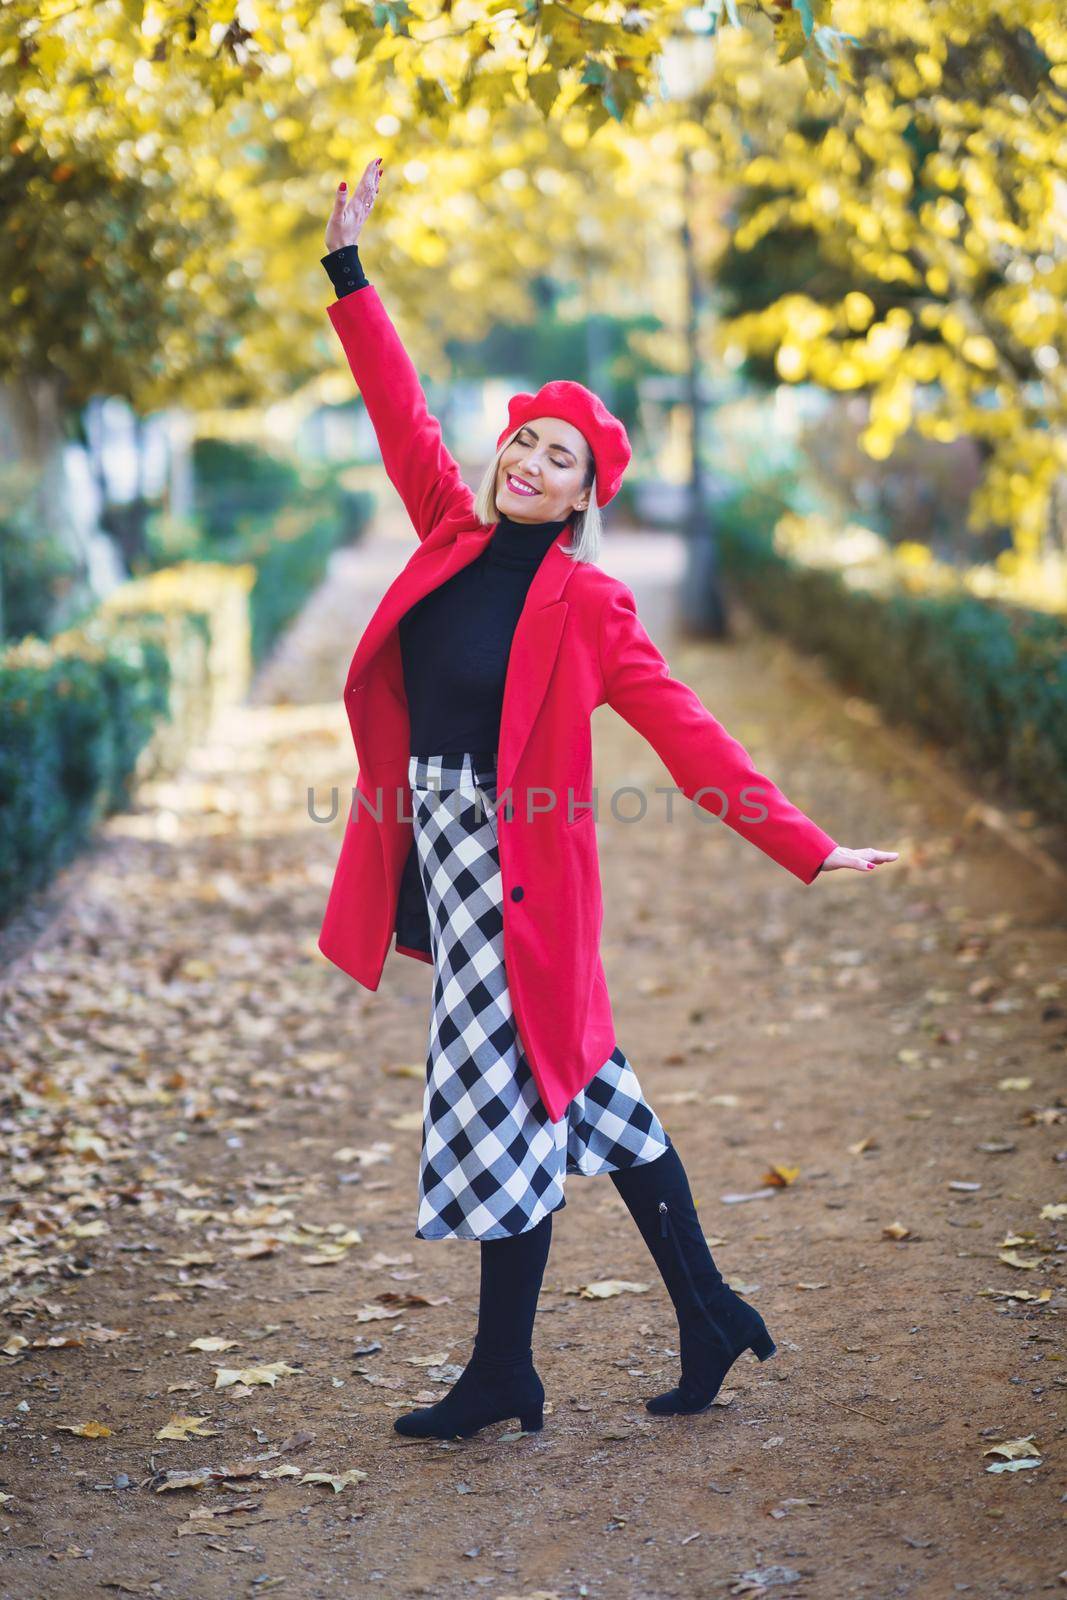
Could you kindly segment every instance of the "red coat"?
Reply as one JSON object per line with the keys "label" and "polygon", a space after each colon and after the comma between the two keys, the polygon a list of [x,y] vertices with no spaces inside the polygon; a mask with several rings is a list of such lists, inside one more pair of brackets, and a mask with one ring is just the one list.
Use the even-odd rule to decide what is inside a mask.
{"label": "red coat", "polygon": [[[606,702],[649,741],[682,791],[808,885],[837,842],[783,796],[686,684],[676,679],[637,617],[633,591],[592,563],[574,562],[564,552],[566,528],[535,571],[514,635],[506,678],[498,752],[497,799],[506,970],[518,1028],[538,1090],[551,1117],[558,1120],[611,1054],[616,1042],[610,1002],[599,950],[603,912],[592,791],[591,712]],[[421,543],[388,588],[355,648],[343,693],[358,761],[357,791],[368,799],[352,803],[319,938],[321,952],[363,986],[376,990],[396,926],[402,879],[411,880],[413,832],[408,774],[410,728],[396,623],[411,605],[479,555],[494,531],[474,518],[473,498],[430,415],[418,377],[373,285],[345,295],[328,308],[373,423],[388,476],[400,494]],[[397,950],[428,961],[429,952],[397,941]],[[667,799],[654,793],[647,797],[649,815]]]}

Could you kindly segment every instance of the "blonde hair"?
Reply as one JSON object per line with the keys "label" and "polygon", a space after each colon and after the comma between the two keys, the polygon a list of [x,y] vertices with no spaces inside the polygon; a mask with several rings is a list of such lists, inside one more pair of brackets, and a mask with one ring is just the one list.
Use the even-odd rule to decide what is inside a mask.
{"label": "blonde hair", "polygon": [[[564,547],[564,552],[576,561],[594,562],[598,557],[602,533],[602,520],[596,496],[595,471],[589,489],[588,506],[586,510],[573,512],[570,519],[572,532],[570,545]],[[502,455],[517,435],[521,427],[502,443],[479,483],[474,502],[475,513],[482,524],[491,524],[500,518],[495,496],[497,478]]]}

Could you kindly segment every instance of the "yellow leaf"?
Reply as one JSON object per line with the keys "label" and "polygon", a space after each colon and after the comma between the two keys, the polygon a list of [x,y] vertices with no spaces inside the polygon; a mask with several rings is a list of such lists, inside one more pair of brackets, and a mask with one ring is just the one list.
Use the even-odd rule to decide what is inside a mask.
{"label": "yellow leaf", "polygon": [[403,1314],[399,1311],[391,1310],[384,1306],[366,1305],[353,1314],[356,1322],[361,1323],[393,1319]]}
{"label": "yellow leaf", "polygon": [[204,1426],[208,1418],[181,1414],[172,1414],[167,1424],[155,1434],[156,1439],[183,1440],[190,1438],[203,1438],[216,1436],[221,1430]]}
{"label": "yellow leaf", "polygon": [[89,1421],[78,1425],[57,1425],[59,1431],[69,1431],[78,1436],[90,1438],[98,1438],[111,1436],[112,1430],[106,1425],[97,1421]]}
{"label": "yellow leaf", "polygon": [[396,1130],[406,1132],[418,1132],[422,1130],[424,1118],[421,1110],[411,1110],[389,1119],[389,1125]]}
{"label": "yellow leaf", "polygon": [[1031,1434],[1020,1438],[996,1444],[984,1450],[983,1455],[997,1455],[1009,1460],[1037,1456],[1042,1453],[1036,1443],[1036,1434]]}
{"label": "yellow leaf", "polygon": [[1001,1250],[998,1254],[998,1259],[1002,1262],[1017,1269],[1032,1270],[1041,1266],[1047,1257],[1042,1256],[1025,1258],[1019,1256],[1015,1250]]}
{"label": "yellow leaf", "polygon": [[317,1472],[305,1473],[300,1479],[300,1483],[319,1483],[330,1484],[336,1493],[340,1492],[344,1487],[367,1480],[368,1474],[358,1469],[349,1469],[340,1475],[333,1475],[323,1472]]}
{"label": "yellow leaf", "polygon": [[583,1298],[594,1300],[603,1300],[627,1293],[639,1294],[648,1292],[650,1284],[623,1280],[599,1280],[564,1291],[570,1294],[576,1294]]}
{"label": "yellow leaf", "polygon": [[239,1383],[249,1386],[258,1385],[275,1386],[279,1377],[285,1374],[302,1373],[303,1369],[292,1368],[283,1361],[240,1369],[216,1368],[216,1381],[214,1387],[217,1391]]}

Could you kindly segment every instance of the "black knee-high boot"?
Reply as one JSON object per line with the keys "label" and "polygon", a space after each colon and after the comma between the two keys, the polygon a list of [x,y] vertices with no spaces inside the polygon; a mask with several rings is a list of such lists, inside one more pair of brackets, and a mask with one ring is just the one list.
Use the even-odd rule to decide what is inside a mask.
{"label": "black knee-high boot", "polygon": [[685,1170],[672,1144],[658,1159],[609,1174],[631,1213],[659,1269],[677,1312],[682,1373],[679,1386],[646,1402],[648,1411],[661,1415],[700,1412],[712,1404],[733,1361],[749,1347],[763,1362],[777,1350],[760,1314],[729,1287],[715,1265],[696,1212]]}
{"label": "black knee-high boot", "polygon": [[539,1431],[543,1423],[544,1388],[533,1366],[531,1339],[536,1307],[551,1242],[552,1214],[520,1235],[481,1242],[480,1298],[478,1326],[471,1359],[450,1391],[437,1404],[397,1417],[393,1427],[405,1436],[446,1438],[467,1437],[494,1422],[517,1417],[524,1431]]}

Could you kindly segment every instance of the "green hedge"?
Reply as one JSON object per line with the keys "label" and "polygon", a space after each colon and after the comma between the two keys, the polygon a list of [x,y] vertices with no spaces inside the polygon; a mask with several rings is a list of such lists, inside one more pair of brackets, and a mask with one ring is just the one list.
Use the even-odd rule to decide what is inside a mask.
{"label": "green hedge", "polygon": [[51,645],[31,638],[0,656],[0,905],[6,911],[43,883],[80,848],[101,816],[127,803],[129,783],[139,756],[160,716],[166,713],[170,671],[165,650],[157,640],[120,633],[106,635],[99,626],[61,637]]}
{"label": "green hedge", "polygon": [[[205,707],[244,691],[232,685],[246,682],[234,653],[259,662],[325,575],[332,552],[361,533],[375,502],[372,495],[338,490],[326,499],[287,506],[198,547],[211,558],[206,566],[184,561],[121,585],[84,624],[47,642],[30,636],[0,653],[0,921],[78,852],[102,816],[125,805],[141,753],[152,742],[146,760],[166,766],[179,762],[189,741],[201,733]],[[239,629],[226,593],[234,585],[242,589],[243,629]]]}
{"label": "green hedge", "polygon": [[238,520],[249,515],[268,514],[297,497],[302,483],[297,464],[251,444],[212,437],[199,437],[193,440],[192,455],[197,519],[207,541],[226,540]]}
{"label": "green hedge", "polygon": [[250,595],[253,660],[258,663],[299,611],[307,596],[324,580],[332,552],[359,537],[375,505],[371,493],[341,493],[328,507],[293,505],[256,524],[247,524],[228,540],[214,540],[211,546],[211,560],[251,564],[258,574]]}
{"label": "green hedge", "polygon": [[756,527],[752,505],[739,496],[720,505],[716,513],[722,568],[757,616],[801,647],[820,653],[843,685],[877,704],[891,720],[912,725],[957,752],[968,766],[1003,780],[1018,799],[1046,819],[1062,821],[1067,811],[1067,623],[1059,617],[968,596],[878,595],[850,588],[836,571],[802,566],[775,549],[768,520]]}

